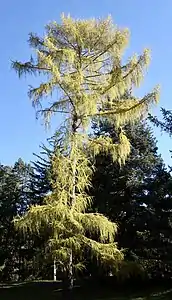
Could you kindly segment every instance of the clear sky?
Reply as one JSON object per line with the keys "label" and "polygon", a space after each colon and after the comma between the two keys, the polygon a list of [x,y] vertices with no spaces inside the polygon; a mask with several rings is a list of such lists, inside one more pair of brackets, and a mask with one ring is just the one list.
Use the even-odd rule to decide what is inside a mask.
{"label": "clear sky", "polygon": [[[42,34],[44,30],[44,25],[51,20],[59,20],[61,12],[69,13],[74,17],[82,18],[99,17],[105,17],[111,14],[116,24],[123,27],[128,27],[131,32],[131,39],[128,54],[137,52],[141,52],[143,48],[148,47],[152,49],[152,62],[141,91],[141,95],[149,91],[158,83],[161,85],[161,97],[159,107],[172,108],[172,77],[171,73],[172,67],[172,0],[147,0],[143,1],[135,0],[89,0],[85,1],[79,0],[29,0],[25,1],[21,0],[7,0],[1,1],[0,14],[0,34],[1,40],[0,45],[0,82],[1,88],[0,105],[0,162],[4,164],[12,164],[20,157],[27,161],[33,159],[32,152],[38,153],[40,144],[45,141],[47,137],[51,135],[52,131],[46,132],[40,121],[35,121],[35,113],[27,96],[28,86],[31,82],[29,78],[20,80],[10,66],[10,60],[28,60],[31,53],[27,43],[28,33],[31,32]],[[171,160],[168,151],[172,146],[170,139],[165,135],[162,136],[156,131],[159,142],[159,150],[167,163],[171,164]],[[159,113],[158,107],[154,112]]]}

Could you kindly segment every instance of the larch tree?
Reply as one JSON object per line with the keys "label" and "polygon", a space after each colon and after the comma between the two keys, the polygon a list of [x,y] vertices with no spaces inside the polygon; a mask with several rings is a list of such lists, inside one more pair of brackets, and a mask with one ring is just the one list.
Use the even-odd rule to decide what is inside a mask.
{"label": "larch tree", "polygon": [[[12,65],[20,77],[25,74],[41,76],[41,80],[46,79],[37,87],[31,87],[28,94],[37,110],[48,125],[53,114],[62,113],[64,122],[59,131],[61,147],[53,160],[53,172],[54,176],[53,191],[45,197],[44,205],[31,206],[25,215],[15,220],[17,228],[22,229],[24,233],[33,232],[39,233],[43,230],[48,230],[50,234],[46,249],[51,252],[58,266],[66,275],[69,281],[69,287],[73,286],[73,274],[74,267],[81,267],[84,253],[88,251],[98,262],[116,268],[123,255],[114,242],[117,225],[109,220],[103,215],[96,213],[88,213],[88,208],[91,204],[91,198],[87,192],[91,182],[91,178],[94,168],[92,160],[101,150],[112,155],[113,160],[118,160],[119,164],[123,164],[130,151],[130,143],[125,134],[122,127],[126,122],[132,122],[142,117],[149,109],[150,105],[157,102],[159,93],[157,88],[142,98],[130,96],[127,100],[125,96],[127,91],[139,86],[144,76],[145,70],[149,63],[149,53],[147,49],[139,56],[135,55],[122,65],[123,52],[128,43],[129,37],[128,30],[120,29],[114,25],[111,18],[103,19],[76,20],[63,15],[60,23],[52,22],[46,26],[46,32],[44,36],[40,37],[34,34],[29,35],[29,44],[35,51],[35,55],[28,61],[24,63],[15,60]],[[94,139],[90,138],[89,133],[90,123],[93,117],[99,117],[108,119],[118,132],[118,141],[114,144],[112,140],[108,135]],[[54,101],[47,105],[42,100],[50,96]]]}

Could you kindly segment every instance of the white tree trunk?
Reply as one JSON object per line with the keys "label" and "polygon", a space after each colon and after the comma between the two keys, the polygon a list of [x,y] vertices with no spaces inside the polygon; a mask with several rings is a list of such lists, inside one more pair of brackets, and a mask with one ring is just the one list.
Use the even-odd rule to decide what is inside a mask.
{"label": "white tree trunk", "polygon": [[57,279],[57,271],[56,264],[56,260],[54,258],[54,281],[58,280]]}
{"label": "white tree trunk", "polygon": [[71,291],[73,288],[73,280],[74,282],[73,277],[73,258],[72,249],[70,255],[69,260],[69,274],[68,275],[69,279],[68,277],[69,282],[69,286],[68,286]]}

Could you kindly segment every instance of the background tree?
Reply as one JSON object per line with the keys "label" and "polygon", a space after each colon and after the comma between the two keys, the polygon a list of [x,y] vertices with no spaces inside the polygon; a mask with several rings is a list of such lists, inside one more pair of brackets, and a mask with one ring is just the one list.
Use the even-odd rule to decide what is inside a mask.
{"label": "background tree", "polygon": [[[119,226],[118,231],[117,240],[120,247],[127,249],[126,254],[126,260],[135,262],[141,265],[145,270],[148,276],[156,278],[160,276],[170,277],[171,271],[171,210],[172,203],[171,192],[171,177],[170,173],[166,171],[162,158],[158,155],[156,141],[150,128],[145,123],[138,123],[135,125],[128,125],[124,128],[131,142],[131,153],[124,166],[120,167],[117,163],[113,162],[111,158],[102,154],[97,157],[96,170],[93,180],[93,191],[94,199],[92,207],[94,210],[104,214],[112,220],[116,220]],[[98,124],[94,123],[93,129],[96,136],[105,135],[109,134],[116,141],[116,133],[113,127],[106,122]]]}
{"label": "background tree", "polygon": [[172,214],[172,178],[169,172],[168,173],[164,166],[160,165],[156,172],[152,174],[152,177],[146,179],[143,187],[142,198],[145,204],[145,210],[144,215],[140,219],[140,227],[138,227],[138,240],[140,243],[140,248],[138,242],[136,252],[141,256],[142,254],[142,261],[148,271],[150,276],[156,278],[171,278],[172,266],[171,248],[172,238],[171,232],[172,226],[171,222]]}
{"label": "background tree", "polygon": [[[97,165],[97,172],[95,172],[93,187],[95,187],[96,194],[94,194],[97,202],[93,202],[103,206],[102,208],[105,214],[109,214],[112,210],[112,214],[111,218],[118,220],[118,216],[123,215],[127,206],[127,200],[130,204],[130,200],[131,191],[133,197],[137,196],[140,191],[140,187],[146,178],[150,178],[160,165],[163,165],[163,161],[157,152],[158,148],[157,147],[155,138],[153,137],[151,129],[143,122],[138,122],[135,124],[129,124],[125,126],[125,131],[130,140],[131,146],[131,152],[124,166],[120,167],[118,163],[112,161],[112,159],[102,153],[97,158],[96,167]],[[94,122],[93,127],[94,135],[98,136],[110,135],[115,143],[117,136],[116,132],[109,122]],[[103,199],[107,199],[107,193],[108,195],[108,202],[98,200]],[[119,200],[113,198],[117,195],[119,195]],[[117,202],[119,205],[119,209],[116,208]],[[121,209],[121,205],[124,205],[124,209]],[[115,210],[113,207],[115,203]]]}
{"label": "background tree", "polygon": [[25,164],[20,158],[12,167],[0,165],[0,240],[1,244],[0,255],[0,279],[5,281],[10,280],[21,279],[23,271],[24,265],[24,258],[22,252],[22,248],[25,243],[21,237],[15,230],[12,222],[14,217],[25,213],[27,208],[31,204],[31,200],[29,196],[30,186],[30,173],[31,167],[29,164]]}
{"label": "background tree", "polygon": [[171,137],[172,131],[172,112],[171,110],[167,110],[163,108],[161,108],[162,118],[162,120],[158,119],[158,117],[156,116],[151,116],[153,115],[149,114],[149,119],[155,126],[159,127],[162,131],[167,132]]}
{"label": "background tree", "polygon": [[[166,133],[169,134],[170,138],[172,135],[172,112],[171,110],[167,110],[163,108],[161,108],[162,118],[163,119],[161,119],[156,116],[151,116],[153,115],[149,114],[149,119],[153,125],[159,128],[160,128],[161,131]],[[170,169],[170,171],[172,171],[172,167],[168,166]],[[172,150],[168,150],[170,151],[171,154],[172,152]]]}
{"label": "background tree", "polygon": [[[58,99],[48,106],[39,110],[47,123],[53,114],[59,112],[64,115],[64,126],[61,131],[60,137],[62,148],[53,160],[53,173],[54,179],[52,193],[44,198],[44,205],[38,206],[32,206],[24,217],[16,219],[16,226],[26,231],[40,232],[46,228],[51,234],[48,245],[53,256],[57,258],[68,278],[72,288],[73,265],[82,261],[83,251],[91,251],[92,255],[100,262],[112,265],[123,257],[114,242],[114,235],[116,231],[116,225],[108,220],[105,216],[97,213],[87,213],[86,211],[90,205],[91,200],[87,193],[91,178],[92,170],[91,162],[86,153],[87,148],[95,156],[103,151],[112,155],[113,160],[118,160],[120,164],[124,162],[130,151],[130,144],[121,127],[128,121],[132,121],[141,117],[148,111],[150,104],[157,102],[158,91],[156,90],[141,99],[132,96],[128,99],[124,97],[126,90],[139,86],[143,78],[144,70],[149,61],[149,54],[147,49],[140,57],[134,56],[123,66],[122,59],[123,52],[128,42],[128,31],[118,29],[112,22],[110,18],[103,20],[74,20],[70,17],[62,17],[62,24],[53,22],[46,26],[46,36],[41,38],[31,33],[29,43],[36,51],[36,56],[26,63],[22,63],[17,61],[13,63],[13,68],[18,72],[19,76],[23,74],[42,74],[46,81],[35,88],[31,88],[29,93],[34,105],[39,106],[41,100],[50,95],[54,98],[58,90]],[[108,119],[118,132],[118,137],[115,145],[110,137],[103,137],[91,139],[86,132],[89,127],[91,119],[96,116]]]}
{"label": "background tree", "polygon": [[47,140],[48,144],[48,146],[42,145],[40,147],[41,150],[39,155],[34,153],[34,156],[36,160],[32,162],[32,167],[34,172],[32,172],[31,184],[32,186],[32,193],[31,198],[34,199],[37,204],[39,203],[41,204],[45,196],[52,191],[52,185],[51,183],[53,179],[52,174],[52,162],[53,158],[56,154],[57,150],[59,149],[60,145],[58,145],[58,133],[56,132],[52,137]]}

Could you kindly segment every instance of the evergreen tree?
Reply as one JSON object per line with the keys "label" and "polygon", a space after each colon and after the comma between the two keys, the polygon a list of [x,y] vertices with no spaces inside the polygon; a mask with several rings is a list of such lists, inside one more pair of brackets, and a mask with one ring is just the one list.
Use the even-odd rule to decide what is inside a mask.
{"label": "evergreen tree", "polygon": [[[31,180],[31,184],[32,188],[31,191],[31,195],[32,201],[36,204],[43,204],[44,199],[47,194],[51,193],[53,188],[52,185],[53,178],[52,169],[53,168],[52,163],[53,157],[57,155],[57,150],[59,149],[60,145],[57,131],[53,136],[47,140],[48,144],[48,147],[44,145],[40,145],[41,151],[39,155],[34,153],[36,160],[32,162],[33,171]],[[36,251],[37,269],[38,269],[37,273],[45,278],[52,279],[52,274],[50,275],[52,268],[52,259],[45,251],[45,245],[47,241],[47,233],[46,231],[41,234],[41,237],[36,238],[36,237],[32,235],[32,239],[36,242]],[[55,261],[53,264],[54,270],[54,281],[57,277],[57,269]],[[40,261],[44,258],[44,263]],[[49,268],[50,272],[47,272],[47,268]],[[38,263],[41,262],[41,265]]]}
{"label": "evergreen tree", "polygon": [[142,263],[146,268],[151,277],[158,278],[171,278],[172,274],[172,258],[171,254],[172,246],[172,226],[171,222],[172,214],[172,178],[170,174],[163,165],[160,165],[151,177],[145,179],[142,189],[141,200],[145,203],[145,207],[143,210],[142,215],[140,215],[139,223],[137,235],[137,240],[135,244],[136,253],[141,259]]}
{"label": "evergreen tree", "polygon": [[22,265],[21,248],[23,246],[24,242],[18,233],[15,232],[14,227],[12,222],[13,218],[17,216],[17,214],[21,214],[25,213],[27,208],[30,204],[29,191],[29,181],[30,165],[25,164],[20,158],[14,165],[13,167],[5,166],[1,165],[0,168],[0,240],[1,244],[0,255],[0,280],[15,280],[22,275],[21,274],[23,267]]}
{"label": "evergreen tree", "polygon": [[[146,177],[151,177],[153,173],[163,162],[161,158],[157,153],[157,147],[155,138],[154,138],[150,129],[145,123],[139,122],[133,125],[129,124],[125,126],[125,131],[130,140],[131,146],[131,153],[124,166],[120,167],[118,163],[112,161],[111,157],[107,156],[102,153],[97,158],[96,167],[98,172],[95,172],[93,185],[95,189],[96,194],[94,193],[97,202],[93,202],[104,206],[103,210],[105,214],[109,214],[111,210],[113,211],[111,218],[118,220],[118,215],[123,214],[122,204],[127,204],[127,198],[130,202],[130,194],[137,197],[141,185]],[[94,121],[93,126],[94,135],[98,136],[106,136],[107,134],[112,137],[114,143],[116,142],[117,134],[113,127],[107,122],[101,122],[98,124]],[[100,201],[98,199],[107,199],[107,190],[108,192],[108,202]],[[119,209],[113,209],[113,205],[119,203]],[[119,193],[119,200],[113,198],[118,195]]]}
{"label": "evergreen tree", "polygon": [[[172,112],[171,110],[167,110],[163,108],[161,108],[162,118],[163,119],[158,119],[158,117],[156,116],[151,116],[153,115],[149,114],[149,119],[154,126],[159,127],[161,131],[167,133],[171,138],[172,134]],[[169,166],[170,170],[171,171],[172,171],[172,167]],[[168,150],[170,151],[171,154],[172,152],[172,150]]]}
{"label": "evergreen tree", "polygon": [[[51,149],[51,147],[49,148],[44,145],[41,146],[41,151],[39,155],[34,153],[35,159],[37,160],[32,162],[33,171],[31,181],[32,189],[32,193],[31,198],[35,200],[33,201],[38,204],[41,204],[44,198],[48,193],[52,191],[52,186],[51,182],[52,176],[51,172],[52,168],[52,156],[55,155],[55,148]],[[48,146],[51,146],[50,142]]]}
{"label": "evergreen tree", "polygon": [[36,203],[42,203],[42,202],[44,198],[48,193],[52,192],[52,181],[54,180],[52,172],[53,164],[52,165],[53,160],[53,157],[55,157],[61,149],[61,139],[59,138],[59,134],[57,130],[52,137],[47,139],[48,144],[46,147],[45,144],[44,144],[40,146],[41,150],[39,154],[34,154],[35,159],[36,157],[36,161],[32,161],[32,167],[33,171],[31,174],[31,181],[32,191],[31,199],[35,199]]}
{"label": "evergreen tree", "polygon": [[[31,33],[29,43],[36,51],[36,56],[26,63],[14,62],[13,67],[20,76],[24,74],[42,74],[46,81],[35,88],[30,87],[29,94],[35,106],[39,106],[40,102],[43,98],[52,95],[54,99],[58,90],[58,99],[45,108],[41,106],[39,111],[47,124],[54,113],[61,112],[64,118],[64,125],[61,129],[61,148],[53,159],[52,164],[53,179],[52,184],[52,193],[46,196],[43,205],[32,206],[24,217],[16,219],[16,226],[25,232],[32,231],[40,233],[45,228],[49,230],[50,236],[47,246],[58,263],[66,274],[72,288],[73,282],[73,266],[81,263],[85,251],[91,252],[98,262],[109,264],[113,269],[122,258],[122,254],[117,248],[114,238],[117,226],[102,214],[86,212],[92,201],[86,190],[90,187],[93,170],[92,159],[87,156],[88,149],[94,157],[102,151],[111,154],[113,161],[117,160],[120,164],[124,163],[130,151],[130,143],[121,127],[128,121],[133,121],[144,115],[148,110],[151,104],[157,102],[158,91],[156,89],[151,93],[140,99],[133,97],[128,98],[124,97],[126,91],[140,85],[144,75],[144,71],[149,62],[149,53],[146,49],[142,55],[132,57],[126,64],[122,65],[123,52],[128,43],[128,31],[119,29],[113,25],[111,18],[103,20],[73,20],[70,16],[66,17],[63,16],[61,25],[53,22],[46,26],[46,36],[41,38]],[[108,119],[119,133],[115,145],[109,136],[90,139],[87,133],[91,119],[96,116]]]}
{"label": "evergreen tree", "polygon": [[[119,246],[126,249],[126,259],[130,261],[134,261],[143,266],[149,276],[167,276],[167,270],[171,272],[171,225],[170,220],[172,211],[171,184],[171,176],[166,170],[163,162],[157,151],[156,141],[150,128],[143,123],[139,123],[135,125],[128,125],[124,128],[131,142],[131,151],[130,156],[127,160],[125,166],[120,167],[118,164],[113,162],[109,156],[101,155],[97,157],[96,170],[93,180],[93,193],[95,197],[92,207],[94,210],[104,214],[112,220],[116,220],[119,225],[117,239]],[[98,127],[94,122],[94,134],[99,136],[108,134],[116,140],[116,133],[111,125],[107,123],[100,123]]]}
{"label": "evergreen tree", "polygon": [[149,114],[149,119],[154,125],[158,127],[163,131],[167,133],[171,136],[172,134],[172,112],[171,110],[167,110],[163,108],[161,108],[162,118],[162,120],[160,120],[156,117],[158,116],[151,116],[153,115]]}

